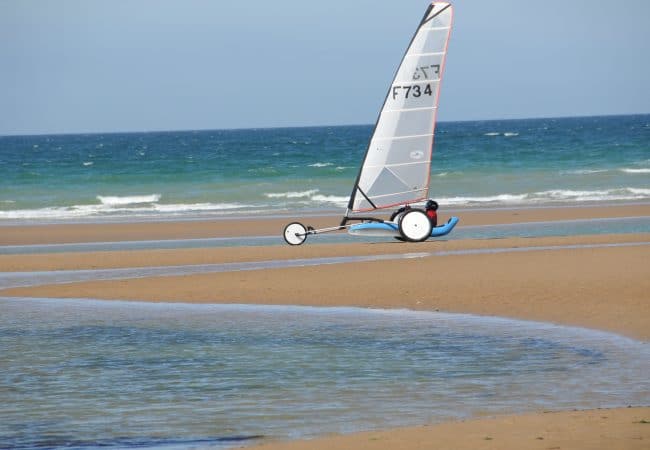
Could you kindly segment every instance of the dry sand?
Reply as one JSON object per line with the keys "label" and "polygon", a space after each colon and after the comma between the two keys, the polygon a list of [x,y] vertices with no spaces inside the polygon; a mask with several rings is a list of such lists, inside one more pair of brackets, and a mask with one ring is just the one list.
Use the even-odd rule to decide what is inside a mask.
{"label": "dry sand", "polygon": [[[92,282],[10,289],[0,292],[3,296],[69,297],[181,302],[209,302],[326,305],[421,309],[503,316],[603,329],[646,341],[650,338],[650,233],[518,239],[435,241],[418,244],[403,243],[287,246],[162,250],[0,256],[0,271],[15,271],[192,264],[318,257],[505,248],[539,247],[533,251],[509,251],[500,253],[436,255],[412,259],[182,276]],[[650,408],[617,409],[530,415],[486,419],[414,428],[322,438],[315,441],[272,444],[270,448],[369,448],[530,449],[650,448]],[[102,225],[54,225],[46,227],[2,227],[1,244],[126,240],[224,236],[237,230],[237,234],[267,234],[274,227],[281,231],[284,219],[265,220]],[[550,208],[473,212],[462,216],[462,224],[472,224],[607,217],[650,216],[649,205],[600,208]],[[565,249],[538,248],[577,244],[594,247]],[[331,224],[333,218],[310,221],[319,226],[318,220]],[[603,245],[621,243],[631,244],[624,247]]]}

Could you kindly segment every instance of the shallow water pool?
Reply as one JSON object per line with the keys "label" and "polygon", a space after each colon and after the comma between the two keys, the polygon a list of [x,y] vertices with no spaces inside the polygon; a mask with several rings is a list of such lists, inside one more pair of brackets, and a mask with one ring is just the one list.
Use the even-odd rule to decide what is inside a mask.
{"label": "shallow water pool", "polygon": [[154,304],[84,300],[32,300],[0,298],[0,396],[3,406],[0,434],[1,445],[13,448],[65,447],[70,448],[127,447],[152,448],[241,445],[249,439],[307,437],[332,432],[341,433],[470,417],[478,415],[548,409],[585,408],[647,404],[650,400],[650,350],[646,344],[607,333],[522,321],[432,312],[279,306]]}

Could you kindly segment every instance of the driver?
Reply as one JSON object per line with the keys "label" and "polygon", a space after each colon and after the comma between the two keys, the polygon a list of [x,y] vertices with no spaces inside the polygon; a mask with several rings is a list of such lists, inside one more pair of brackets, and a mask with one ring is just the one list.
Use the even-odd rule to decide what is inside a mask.
{"label": "driver", "polygon": [[426,203],[425,210],[426,214],[428,217],[432,225],[432,227],[436,227],[437,225],[437,215],[438,203],[432,199],[429,199]]}

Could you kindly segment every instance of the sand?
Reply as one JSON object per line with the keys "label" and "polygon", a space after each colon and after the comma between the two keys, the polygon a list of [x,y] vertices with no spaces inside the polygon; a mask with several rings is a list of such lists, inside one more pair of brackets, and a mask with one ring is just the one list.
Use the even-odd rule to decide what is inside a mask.
{"label": "sand", "polygon": [[[23,271],[195,264],[377,254],[432,253],[428,256],[402,260],[387,260],[348,264],[108,281],[100,281],[0,290],[2,296],[93,298],[167,302],[296,304],[325,306],[342,305],[369,307],[422,309],[501,316],[601,329],[649,342],[650,338],[650,244],[650,233],[633,234],[448,241],[430,241],[420,244],[391,243],[284,246],[73,253],[0,256],[0,271]],[[650,448],[650,408],[642,408],[530,414],[325,438],[307,442],[273,443],[269,448],[504,448],[563,448]],[[210,237],[253,234],[264,235],[275,228],[280,232],[286,219],[261,219],[251,220],[198,221],[127,224],[88,224],[1,228],[0,245],[43,243]],[[648,204],[597,208],[544,208],[471,211],[461,216],[463,224],[488,224],[612,217],[650,216]],[[336,217],[310,219],[307,223],[331,225]],[[487,249],[500,250],[493,253],[444,253]]]}
{"label": "sand", "polygon": [[[36,297],[64,297],[204,303],[252,303],[423,309],[502,316],[602,329],[645,340],[650,339],[650,244],[650,232],[646,234],[428,242],[417,244],[388,243],[382,244],[322,245],[176,250],[161,250],[35,255],[6,255],[0,259],[0,268],[4,271],[48,270],[193,264],[360,255],[433,252],[433,256],[419,258],[292,268],[87,282],[2,290],[0,295]],[[469,251],[475,249],[516,249],[529,251],[508,251],[501,253],[440,255],[435,252]],[[588,247],[564,249],[565,245],[582,245]],[[630,245],[625,247],[602,246],[622,243]]]}
{"label": "sand", "polygon": [[267,450],[336,450],[340,449],[373,450],[397,449],[412,450],[428,449],[435,450],[585,450],[647,450],[650,446],[650,408],[620,408],[583,411],[557,412],[546,412],[448,423],[383,431],[359,433],[347,436],[333,436],[310,440],[264,444],[256,448]]}
{"label": "sand", "polygon": [[[171,221],[130,223],[30,225],[12,226],[3,226],[0,235],[0,245],[12,245],[91,242],[104,242],[138,240],[181,239],[219,237],[273,235],[281,235],[284,226],[295,219],[318,228],[337,225],[341,218],[340,212],[327,216],[304,217],[294,216],[271,218],[262,217],[249,219],[233,218],[207,221],[203,220],[176,222]],[[580,219],[650,216],[650,204],[618,205],[597,208],[592,206],[504,209],[440,210],[440,219],[443,220],[450,215],[461,215],[461,226],[528,222],[552,220],[576,220]]]}

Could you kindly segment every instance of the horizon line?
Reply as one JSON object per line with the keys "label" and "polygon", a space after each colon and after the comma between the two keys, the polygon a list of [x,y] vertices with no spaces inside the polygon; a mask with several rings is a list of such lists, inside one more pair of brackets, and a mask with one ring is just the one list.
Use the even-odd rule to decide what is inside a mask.
{"label": "horizon line", "polygon": [[[334,124],[312,125],[280,126],[272,126],[220,128],[173,129],[156,129],[132,131],[89,131],[67,132],[46,132],[30,134],[20,133],[0,134],[0,138],[9,137],[63,136],[94,135],[125,134],[170,133],[184,133],[218,131],[234,131],[257,130],[286,129],[320,128],[356,127],[369,126],[373,126],[373,123],[364,124],[356,123],[354,124]],[[643,113],[623,113],[603,114],[564,116],[544,116],[532,117],[510,118],[473,119],[451,120],[443,120],[437,121],[437,124],[448,123],[482,122],[511,121],[557,119],[600,118],[650,115],[650,111]]]}

